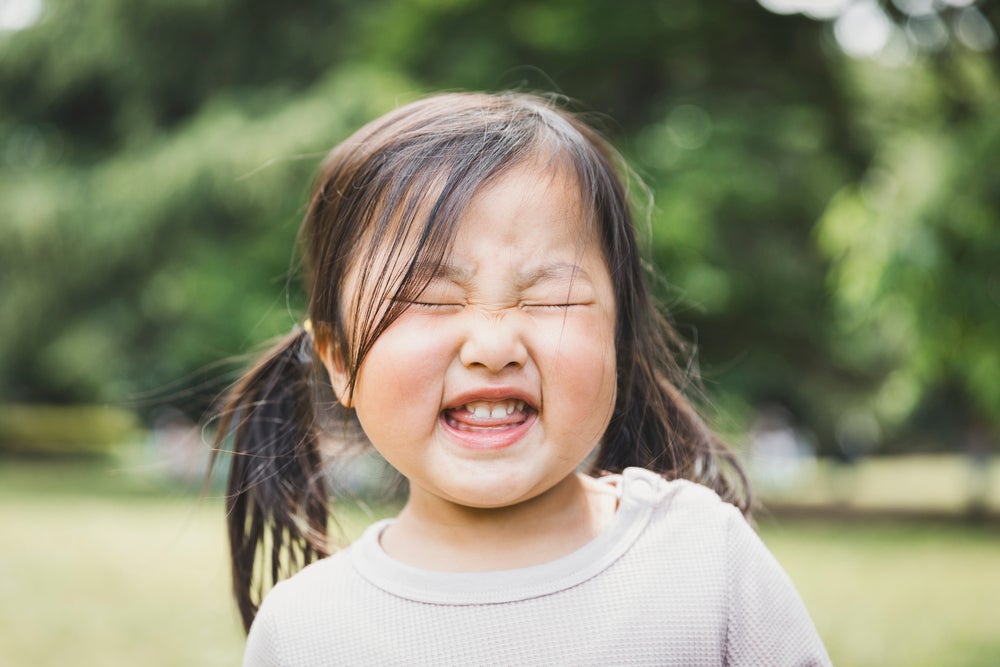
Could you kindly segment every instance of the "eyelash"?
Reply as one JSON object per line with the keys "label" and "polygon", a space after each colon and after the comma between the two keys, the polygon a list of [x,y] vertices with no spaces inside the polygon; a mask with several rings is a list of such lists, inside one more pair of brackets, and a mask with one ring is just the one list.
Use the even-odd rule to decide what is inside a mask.
{"label": "eyelash", "polygon": [[415,301],[406,302],[409,307],[416,307],[422,309],[432,310],[448,308],[452,308],[459,309],[464,307],[464,304],[456,303],[436,303]]}
{"label": "eyelash", "polygon": [[582,305],[577,303],[563,303],[559,304],[523,304],[519,307],[523,309],[528,308],[537,308],[543,309],[564,310],[572,307]]}
{"label": "eyelash", "polygon": [[[408,308],[417,308],[423,310],[458,309],[464,308],[466,304],[458,303],[440,303],[416,301],[400,301],[398,302],[403,304]],[[532,309],[555,310],[566,310],[573,307],[585,305],[581,303],[556,303],[552,304],[538,303],[523,303],[518,305],[518,308],[522,310]]]}

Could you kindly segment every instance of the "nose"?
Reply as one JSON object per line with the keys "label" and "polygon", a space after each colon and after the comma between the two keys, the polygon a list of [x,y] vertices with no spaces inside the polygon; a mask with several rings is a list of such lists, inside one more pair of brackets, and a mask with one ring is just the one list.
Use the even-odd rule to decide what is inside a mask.
{"label": "nose", "polygon": [[510,368],[523,367],[527,361],[528,355],[517,314],[506,312],[489,312],[477,311],[469,314],[469,321],[465,336],[460,349],[460,360],[463,365],[470,368],[481,368],[495,373]]}

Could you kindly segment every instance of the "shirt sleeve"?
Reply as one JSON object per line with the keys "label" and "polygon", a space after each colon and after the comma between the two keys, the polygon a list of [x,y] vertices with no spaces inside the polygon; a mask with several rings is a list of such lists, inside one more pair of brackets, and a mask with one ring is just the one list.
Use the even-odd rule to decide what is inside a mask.
{"label": "shirt sleeve", "polygon": [[830,659],[811,619],[791,580],[736,508],[731,508],[727,532],[728,568],[728,617],[726,639],[726,665],[767,665],[794,667],[831,665]]}
{"label": "shirt sleeve", "polygon": [[282,664],[279,653],[278,640],[275,628],[273,608],[264,601],[255,618],[248,634],[242,663],[243,667],[278,667]]}

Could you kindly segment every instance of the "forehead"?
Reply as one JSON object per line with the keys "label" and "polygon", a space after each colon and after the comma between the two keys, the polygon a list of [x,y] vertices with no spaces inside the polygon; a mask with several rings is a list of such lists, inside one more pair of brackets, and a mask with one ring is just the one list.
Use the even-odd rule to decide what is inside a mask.
{"label": "forehead", "polygon": [[416,257],[413,274],[426,280],[437,279],[470,286],[476,277],[505,275],[515,292],[537,284],[570,284],[577,279],[587,279],[604,264],[602,252],[593,229],[593,213],[584,211],[578,185],[564,174],[540,169],[535,165],[526,165],[505,174],[480,190],[463,211],[457,222],[454,237],[443,257],[429,259]]}
{"label": "forehead", "polygon": [[524,231],[525,223],[534,220],[551,233],[561,233],[588,240],[593,232],[595,220],[592,199],[586,196],[571,164],[557,157],[529,157],[478,180],[455,178],[453,174],[428,174],[415,180],[405,193],[395,192],[381,200],[370,214],[370,220],[354,259],[354,263],[374,262],[389,270],[415,263],[425,266],[442,260],[451,250],[457,241],[474,229],[496,231],[509,230],[503,243],[519,242],[518,231]]}
{"label": "forehead", "polygon": [[513,216],[529,217],[543,213],[568,218],[564,221],[568,223],[591,217],[592,211],[585,211],[580,184],[568,167],[556,163],[536,159],[519,164],[497,175],[479,186],[463,212],[462,220],[463,224],[474,223],[485,214],[504,211]]}
{"label": "forehead", "polygon": [[579,183],[564,169],[554,169],[539,163],[525,163],[501,175],[479,189],[460,215],[451,254],[460,256],[462,252],[477,248],[488,252],[491,247],[499,261],[509,249],[544,258],[551,253],[564,251],[568,248],[581,248],[593,242],[594,214],[584,204]]}
{"label": "forehead", "polygon": [[587,197],[571,166],[558,158],[533,157],[501,170],[478,183],[452,183],[446,175],[424,180],[405,196],[392,202],[392,209],[372,213],[376,224],[368,225],[367,239],[356,258],[355,268],[379,266],[378,271],[401,275],[419,268],[421,273],[455,255],[457,250],[488,236],[499,250],[534,243],[540,253],[555,243],[570,240],[580,248],[595,240],[596,217],[591,197]]}

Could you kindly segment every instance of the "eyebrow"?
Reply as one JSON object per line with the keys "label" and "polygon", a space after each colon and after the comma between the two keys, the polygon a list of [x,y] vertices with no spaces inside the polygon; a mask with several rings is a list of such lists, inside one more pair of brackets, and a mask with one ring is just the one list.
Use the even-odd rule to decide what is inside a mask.
{"label": "eyebrow", "polygon": [[579,265],[567,262],[557,261],[542,265],[519,274],[515,282],[520,291],[539,283],[550,282],[557,282],[570,284],[574,281],[582,280],[590,284],[591,280],[589,274]]}
{"label": "eyebrow", "polygon": [[435,280],[444,280],[461,285],[471,282],[472,275],[470,271],[455,266],[444,262],[440,263],[426,262],[418,262],[413,269],[413,275],[420,280],[430,281]]}
{"label": "eyebrow", "polygon": [[[576,280],[582,280],[591,284],[591,278],[584,268],[577,264],[561,261],[555,261],[519,272],[515,279],[515,286],[519,292],[539,283],[550,282],[571,283]],[[414,268],[414,275],[424,280],[444,280],[460,285],[467,285],[472,282],[473,275],[470,270],[447,263],[438,264],[420,262]]]}

